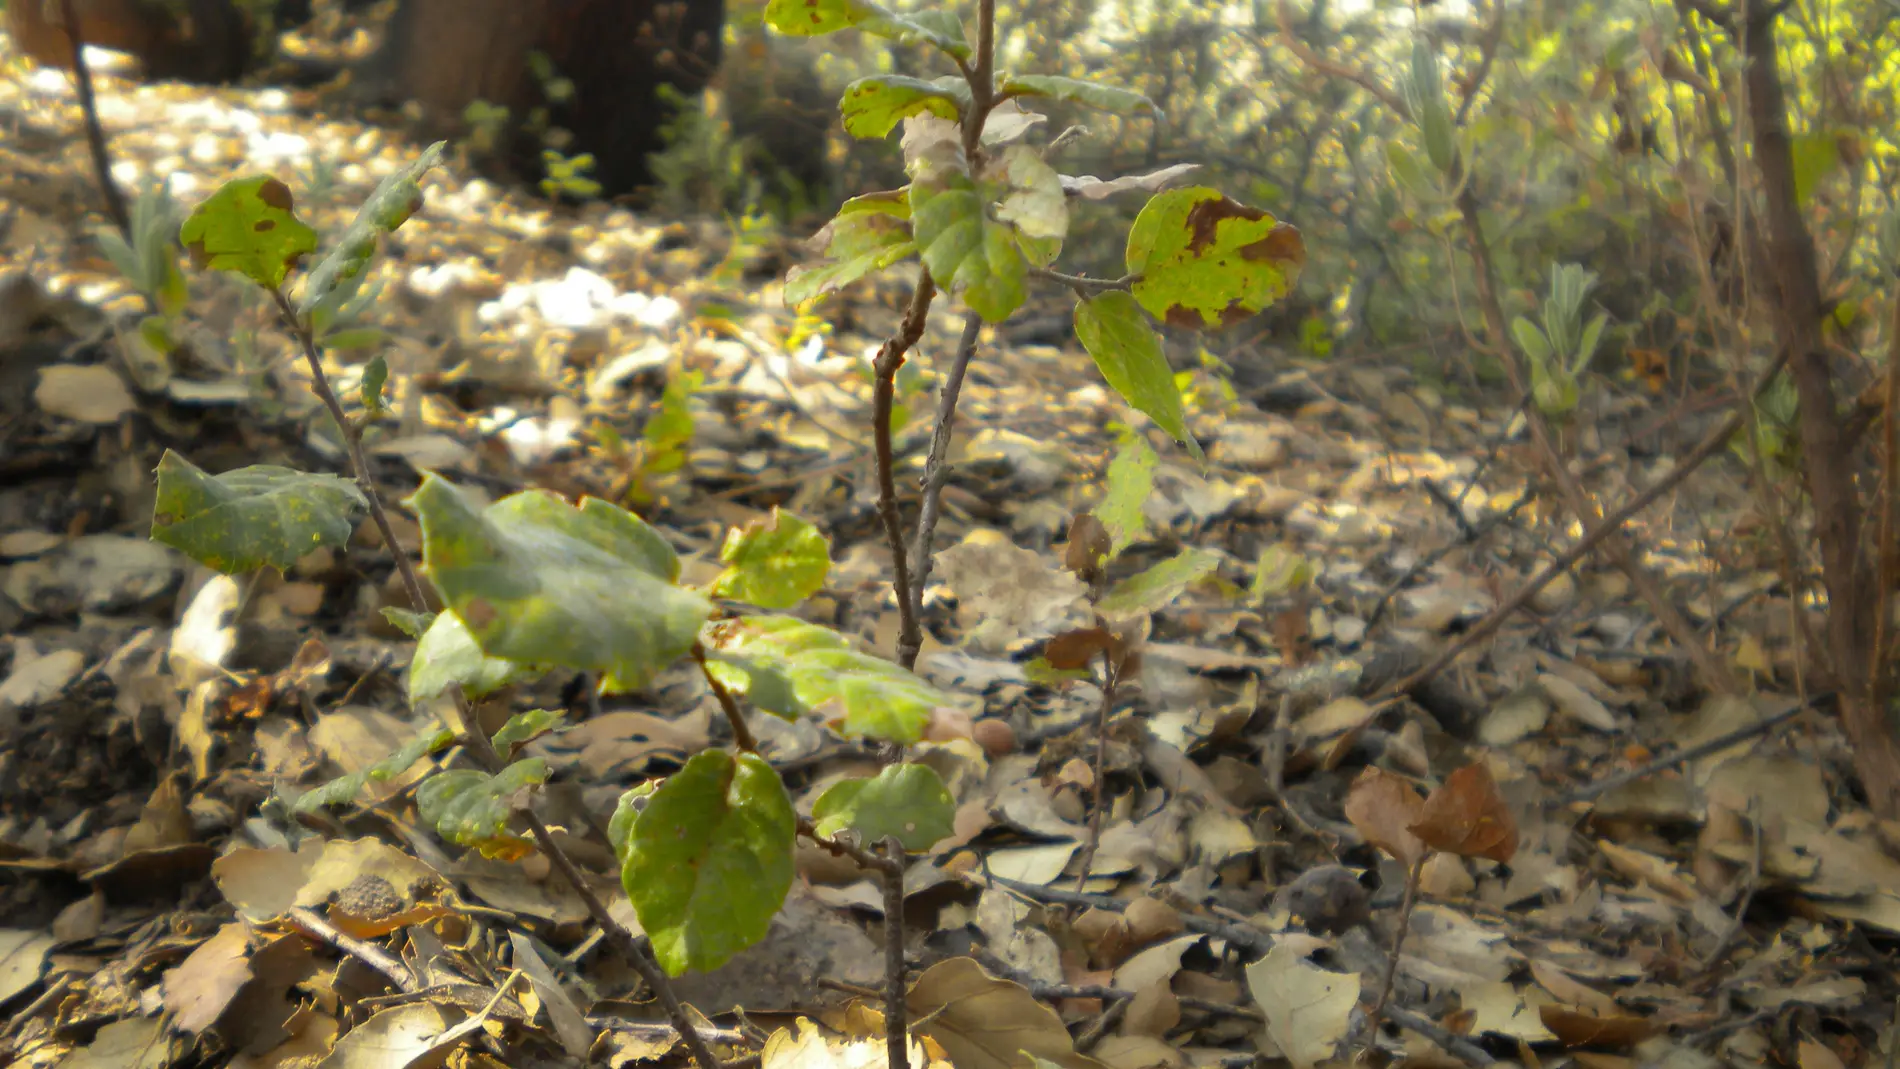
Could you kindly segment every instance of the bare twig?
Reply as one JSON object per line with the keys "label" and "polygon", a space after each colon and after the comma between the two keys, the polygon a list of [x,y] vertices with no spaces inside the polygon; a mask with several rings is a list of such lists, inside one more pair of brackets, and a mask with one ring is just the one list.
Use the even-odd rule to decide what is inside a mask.
{"label": "bare twig", "polygon": [[1737,743],[1772,730],[1815,705],[1823,696],[1815,696],[1806,702],[1678,752],[1654,759],[1641,766],[1574,789],[1551,799],[1546,805],[1558,807],[1595,798],[1607,792],[1676,766],[1722,750]]}
{"label": "bare twig", "polygon": [[[982,323],[981,317],[972,311],[966,315],[962,333],[941,390],[937,416],[923,481],[917,533],[911,558],[915,566],[915,576],[910,593],[913,615],[921,619],[924,592],[933,568],[933,544],[940,513],[942,491],[949,474],[948,457],[962,385],[975,350]],[[899,646],[900,662],[913,667],[917,653],[910,653],[908,662],[904,658],[907,648]]]}
{"label": "bare twig", "polygon": [[1408,872],[1403,899],[1397,921],[1390,956],[1378,996],[1368,1016],[1368,1029],[1373,1045],[1377,1044],[1379,1023],[1394,986],[1411,913],[1417,899],[1426,852],[1422,851]]}
{"label": "bare twig", "polygon": [[1720,964],[1743,929],[1747,913],[1763,878],[1763,839],[1758,798],[1750,798],[1748,817],[1751,825],[1753,846],[1750,872],[1735,910],[1733,922],[1722,934],[1717,943],[1706,956],[1699,967],[1705,974]]}
{"label": "bare twig", "polygon": [[73,81],[82,111],[87,141],[98,185],[109,216],[123,238],[129,243],[133,240],[130,219],[124,199],[111,172],[111,163],[106,140],[98,114],[94,89],[89,69],[84,56],[84,39],[74,0],[59,0],[64,31],[70,44]]}
{"label": "bare twig", "polygon": [[1108,747],[1108,725],[1119,680],[1121,657],[1118,650],[1103,651],[1103,678],[1096,727],[1096,747],[1094,757],[1092,793],[1088,831],[1081,853],[1076,886],[1077,891],[1085,890],[1093,859],[1099,846],[1105,803],[1106,754]]}
{"label": "bare twig", "polygon": [[387,979],[395,987],[402,992],[413,993],[419,988],[416,978],[404,965],[379,947],[355,938],[338,930],[321,917],[304,907],[292,907],[286,916],[307,933],[342,952],[356,958]]}
{"label": "bare twig", "polygon": [[1069,274],[1046,268],[1032,268],[1030,274],[1035,277],[1062,284],[1076,291],[1077,295],[1083,297],[1110,291],[1129,291],[1139,276],[1128,275],[1115,279],[1103,279]]}
{"label": "bare twig", "polygon": [[920,651],[922,646],[921,624],[912,600],[912,583],[895,483],[895,460],[890,423],[895,401],[895,377],[907,354],[922,336],[936,288],[927,268],[921,268],[905,315],[896,332],[881,345],[873,364],[874,379],[872,420],[878,494],[877,509],[893,558],[893,586],[900,616],[899,661],[907,668],[914,664],[916,653],[912,652],[908,661],[904,660],[903,650]]}

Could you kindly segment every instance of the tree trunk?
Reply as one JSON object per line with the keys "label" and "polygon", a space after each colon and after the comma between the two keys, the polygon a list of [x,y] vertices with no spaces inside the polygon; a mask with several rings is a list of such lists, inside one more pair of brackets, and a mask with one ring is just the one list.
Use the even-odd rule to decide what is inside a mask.
{"label": "tree trunk", "polygon": [[[661,148],[659,129],[670,113],[658,96],[662,84],[690,93],[702,88],[718,70],[724,13],[721,0],[408,0],[393,18],[383,47],[369,65],[366,81],[370,91],[387,99],[418,102],[438,129],[446,131],[458,125],[467,106],[476,101],[505,106],[517,123],[537,107],[546,107],[554,123],[574,133],[569,153],[590,152],[596,159],[595,177],[610,191],[624,191],[647,181],[646,155]],[[526,60],[533,50],[548,56],[555,74],[574,86],[571,101],[550,100]],[[530,161],[539,157],[539,143],[521,146]]]}
{"label": "tree trunk", "polygon": [[[147,77],[214,84],[235,80],[250,68],[253,56],[252,23],[232,0],[76,0],[75,7],[85,43],[134,55]],[[56,4],[40,0],[5,0],[6,29],[16,48],[42,65],[70,69],[72,51]]]}
{"label": "tree trunk", "polygon": [[1855,481],[1853,446],[1842,434],[1839,404],[1821,333],[1822,305],[1814,244],[1796,198],[1791,144],[1774,32],[1775,16],[1767,0],[1746,0],[1742,22],[1734,27],[1746,59],[1745,88],[1754,159],[1760,175],[1767,240],[1755,268],[1772,285],[1776,331],[1798,390],[1803,463],[1828,598],[1828,657],[1838,690],[1844,729],[1853,747],[1856,770],[1873,809],[1883,817],[1900,817],[1900,738],[1890,720],[1875,648],[1878,614],[1886,609],[1888,591],[1881,590],[1874,564],[1881,556],[1863,547],[1862,504]]}

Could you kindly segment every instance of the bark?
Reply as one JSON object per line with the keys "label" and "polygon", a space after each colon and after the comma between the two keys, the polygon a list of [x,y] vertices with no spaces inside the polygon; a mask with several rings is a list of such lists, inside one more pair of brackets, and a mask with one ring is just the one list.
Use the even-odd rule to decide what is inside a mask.
{"label": "bark", "polygon": [[1766,0],[1745,0],[1744,16],[1735,28],[1745,59],[1744,84],[1754,161],[1759,175],[1766,240],[1756,257],[1756,272],[1771,283],[1776,332],[1798,390],[1803,463],[1829,606],[1828,645],[1844,729],[1853,747],[1856,770],[1873,810],[1885,817],[1900,817],[1900,743],[1886,709],[1888,696],[1876,671],[1876,623],[1887,599],[1872,565],[1881,555],[1864,551],[1861,496],[1856,485],[1852,444],[1843,437],[1839,403],[1821,332],[1822,304],[1815,247],[1796,198],[1791,140],[1774,32],[1775,14]]}

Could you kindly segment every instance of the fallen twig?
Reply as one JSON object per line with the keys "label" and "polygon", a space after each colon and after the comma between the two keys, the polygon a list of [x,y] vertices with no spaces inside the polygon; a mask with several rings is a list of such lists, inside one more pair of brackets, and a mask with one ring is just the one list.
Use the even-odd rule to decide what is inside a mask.
{"label": "fallen twig", "polygon": [[1604,793],[1689,761],[1697,759],[1768,731],[1788,721],[1830,695],[1819,695],[1790,708],[1687,749],[1655,759],[1639,767],[1574,789],[1550,800],[1546,805],[1553,808],[1595,798]]}

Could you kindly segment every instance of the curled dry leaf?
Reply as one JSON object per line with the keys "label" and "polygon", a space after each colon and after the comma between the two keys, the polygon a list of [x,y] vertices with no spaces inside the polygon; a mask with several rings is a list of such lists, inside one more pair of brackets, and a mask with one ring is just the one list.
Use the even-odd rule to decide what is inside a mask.
{"label": "curled dry leaf", "polygon": [[1377,767],[1367,767],[1352,784],[1344,807],[1346,816],[1353,826],[1367,841],[1398,860],[1409,869],[1425,855],[1427,845],[1412,828],[1423,819],[1427,802],[1405,778]]}
{"label": "curled dry leaf", "polygon": [[1482,760],[1454,771],[1424,802],[1422,814],[1409,828],[1427,847],[1466,857],[1481,857],[1503,863],[1514,857],[1518,839],[1516,822],[1486,764]]}
{"label": "curled dry leaf", "polygon": [[1656,1033],[1656,1025],[1648,1019],[1620,1013],[1600,1015],[1581,1009],[1554,1004],[1546,1004],[1537,1007],[1541,1021],[1567,1047],[1603,1047],[1621,1049],[1632,1047]]}

